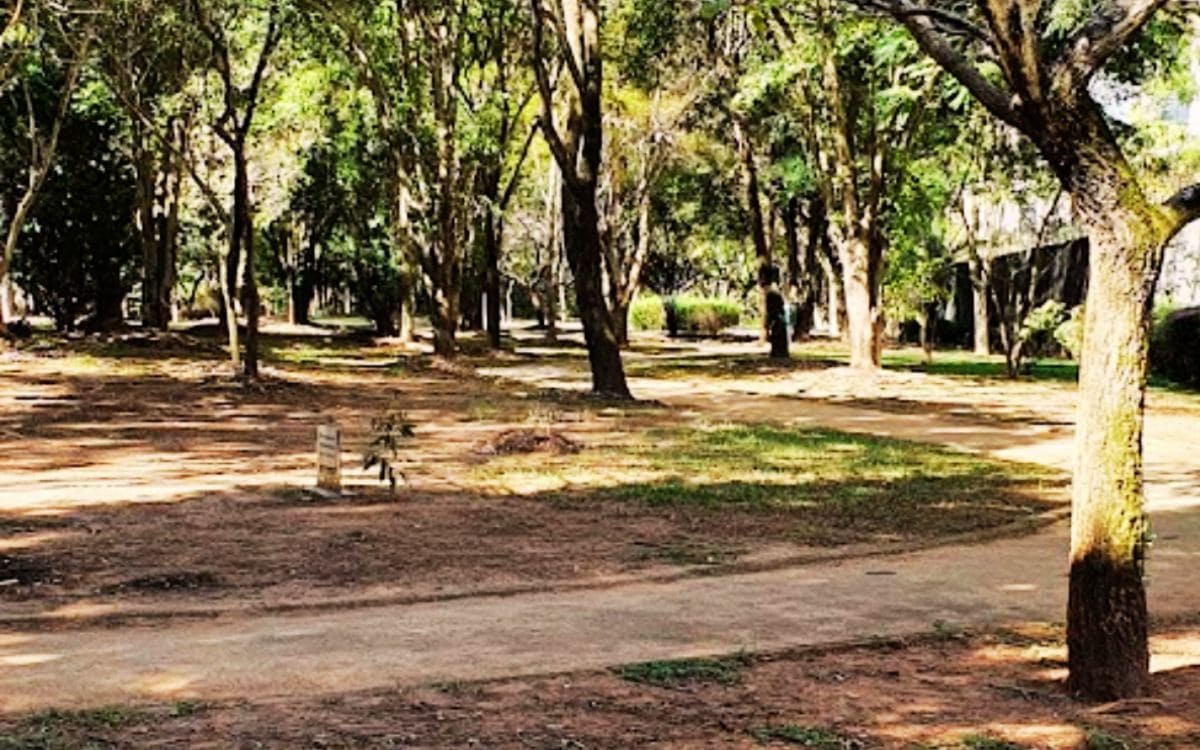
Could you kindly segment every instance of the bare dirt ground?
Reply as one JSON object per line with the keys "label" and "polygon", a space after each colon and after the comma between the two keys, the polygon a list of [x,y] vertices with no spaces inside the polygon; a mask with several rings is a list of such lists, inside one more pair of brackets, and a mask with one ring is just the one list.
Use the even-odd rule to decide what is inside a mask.
{"label": "bare dirt ground", "polygon": [[[527,347],[499,358],[464,357],[504,382],[397,358],[393,349],[281,340],[274,343],[269,384],[248,390],[219,377],[221,365],[188,347],[144,357],[101,351],[17,356],[0,364],[0,566],[43,583],[0,586],[3,613],[56,614],[68,632],[3,625],[0,650],[0,747],[498,747],[502,748],[757,747],[1114,750],[1200,747],[1200,648],[1192,572],[1200,558],[1194,396],[1157,392],[1151,397],[1148,476],[1158,542],[1151,560],[1151,609],[1168,616],[1155,643],[1156,695],[1148,701],[1099,707],[1074,703],[1062,693],[1063,653],[1055,630],[960,637],[953,624],[1053,620],[1063,601],[1064,527],[1002,542],[739,574],[712,561],[770,559],[781,545],[797,550],[779,520],[758,511],[664,508],[606,500],[565,506],[558,495],[497,493],[473,477],[499,435],[549,418],[588,450],[666,426],[769,421],[793,427],[814,424],[963,446],[1061,467],[1070,463],[1070,385],[896,372],[857,382],[834,366],[806,361],[780,369],[738,359],[754,345],[647,342],[630,358],[636,393],[663,403],[620,408],[564,393],[580,385],[583,364],[568,349]],[[295,488],[312,483],[312,427],[331,415],[347,428],[347,445],[362,444],[368,418],[398,398],[425,437],[412,449],[408,495],[396,503],[374,484],[341,501],[316,500]],[[336,608],[339,595],[392,597],[386,607],[263,615],[232,613],[208,622],[82,629],[98,614],[272,601],[302,607],[313,590]],[[548,588],[534,595],[437,600],[516,583]],[[690,567],[728,575],[634,584],[630,579]],[[782,649],[874,634],[871,645],[814,652]],[[736,654],[586,673],[578,670],[645,659]],[[718,377],[678,369],[708,356],[729,364]],[[128,704],[73,713],[16,714],[50,706],[95,707],[99,701]],[[935,635],[902,646],[889,639],[932,629]],[[432,683],[440,675],[500,680]],[[844,551],[858,555],[882,549],[870,544]],[[413,591],[434,601],[404,604]],[[579,583],[604,590],[554,590]]]}
{"label": "bare dirt ground", "polygon": [[633,665],[613,670],[480,682],[447,682],[419,688],[346,693],[315,700],[178,702],[0,720],[0,741],[18,748],[94,747],[99,748],[575,748],[579,749],[808,747],[823,750],[919,750],[924,747],[981,750],[1193,750],[1200,745],[1200,645],[1193,628],[1165,630],[1154,639],[1155,698],[1090,707],[1073,701],[1062,690],[1066,656],[1056,629],[1028,628],[972,636],[945,630],[911,641],[884,639],[864,646]]}
{"label": "bare dirt ground", "polygon": [[[515,431],[537,431],[530,421],[549,421],[586,451],[638,439],[642,430],[695,423],[696,418],[651,403],[625,407],[480,379],[461,367],[401,358],[399,350],[342,340],[295,337],[270,340],[274,363],[264,384],[245,388],[222,375],[225,367],[212,343],[180,338],[144,349],[87,343],[8,356],[0,366],[0,619],[15,627],[76,627],[104,619],[172,613],[197,615],[232,609],[288,609],[319,601],[410,601],[577,584],[601,585],[694,569],[873,552],[898,542],[923,544],[1020,520],[1054,505],[1038,496],[989,489],[960,520],[896,533],[849,533],[826,524],[827,534],[800,538],[793,512],[735,506],[658,506],[569,493],[563,486],[516,493],[473,475]],[[371,418],[394,406],[403,408],[420,435],[402,457],[409,481],[396,498],[353,466]],[[313,427],[331,417],[345,429],[348,496],[334,501],[302,491],[313,483]]]}

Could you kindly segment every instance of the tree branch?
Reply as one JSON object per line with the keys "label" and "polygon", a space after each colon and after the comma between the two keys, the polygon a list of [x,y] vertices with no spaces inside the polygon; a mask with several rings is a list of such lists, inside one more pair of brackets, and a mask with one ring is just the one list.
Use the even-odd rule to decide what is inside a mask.
{"label": "tree branch", "polygon": [[1191,223],[1200,220],[1200,182],[1182,189],[1165,202],[1165,207],[1172,215],[1174,225],[1171,237],[1176,235]]}
{"label": "tree branch", "polygon": [[922,49],[966,88],[992,114],[1008,124],[1019,127],[1021,117],[1014,104],[1014,98],[1011,93],[992,83],[959,51],[953,47],[945,36],[935,26],[929,15],[929,7],[913,5],[905,0],[849,0],[860,5],[882,9],[906,27]]}
{"label": "tree branch", "polygon": [[1169,0],[1112,0],[1100,7],[1089,21],[1067,41],[1063,54],[1065,63],[1074,74],[1076,84],[1084,84],[1117,52],[1142,30],[1156,12],[1167,4]]}
{"label": "tree branch", "polygon": [[531,62],[542,104],[542,113],[537,124],[541,131],[549,149],[557,164],[564,179],[573,189],[578,187],[579,181],[574,160],[557,130],[554,119],[553,104],[553,88],[542,54],[543,40],[542,0],[531,0],[533,18]]}

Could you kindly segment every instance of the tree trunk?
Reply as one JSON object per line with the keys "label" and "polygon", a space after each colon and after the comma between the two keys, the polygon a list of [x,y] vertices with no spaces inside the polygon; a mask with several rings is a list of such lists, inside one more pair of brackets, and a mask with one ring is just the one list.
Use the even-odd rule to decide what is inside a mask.
{"label": "tree trunk", "polygon": [[733,132],[736,147],[742,163],[745,198],[750,221],[750,232],[758,265],[758,274],[760,297],[761,340],[766,341],[770,339],[771,325],[769,320],[768,301],[772,263],[770,248],[767,241],[765,224],[759,188],[759,181],[752,143],[740,123],[735,121]]}
{"label": "tree trunk", "polygon": [[1069,685],[1074,692],[1102,701],[1141,696],[1149,691],[1148,618],[1143,576],[1149,531],[1144,507],[1142,453],[1148,339],[1153,291],[1161,264],[1163,245],[1156,230],[1162,223],[1137,189],[1125,189],[1118,175],[1105,175],[1096,188],[1073,191],[1076,215],[1090,239],[1090,273],[1081,361],[1073,494],[1068,617]]}
{"label": "tree trunk", "polygon": [[850,366],[857,369],[875,370],[881,366],[883,322],[878,303],[877,292],[870,268],[870,248],[868,242],[858,237],[851,237],[842,247],[842,260],[846,310],[849,332]]}
{"label": "tree trunk", "polygon": [[990,325],[987,288],[988,280],[984,260],[976,255],[970,258],[969,267],[972,289],[974,329],[973,335],[974,345],[974,352],[979,355],[990,355]]}
{"label": "tree trunk", "polygon": [[576,297],[589,357],[594,393],[624,399],[631,398],[622,364],[618,335],[604,295],[602,279],[602,252],[594,188],[582,190],[578,197],[565,181],[562,194],[563,245],[575,280]]}
{"label": "tree trunk", "polygon": [[483,235],[485,270],[484,289],[486,296],[486,323],[489,348],[499,349],[501,345],[501,278],[499,264],[502,239],[502,226],[493,212],[489,210],[485,214]]}
{"label": "tree trunk", "polygon": [[434,350],[436,355],[448,358],[453,357],[456,353],[456,338],[459,309],[458,290],[451,288],[435,290],[431,313],[434,335]]}
{"label": "tree trunk", "polygon": [[260,311],[260,299],[255,272],[254,234],[249,181],[246,158],[243,147],[235,153],[235,194],[234,199],[235,233],[240,233],[242,249],[244,256],[242,266],[242,305],[246,320],[245,358],[243,364],[243,375],[248,379],[256,379],[259,373],[258,360],[258,335]]}
{"label": "tree trunk", "polygon": [[[231,266],[228,251],[224,256],[218,259],[221,295],[221,321],[225,325],[231,363],[235,372],[241,368],[241,357],[237,313],[234,303],[234,297],[231,293],[231,288],[235,283],[231,284],[229,276],[236,273],[236,266]],[[234,244],[237,240],[231,239],[230,244]]]}
{"label": "tree trunk", "polygon": [[611,314],[614,329],[618,343],[621,348],[627,347],[629,342],[629,317],[630,305],[626,303],[618,301],[613,304]]}

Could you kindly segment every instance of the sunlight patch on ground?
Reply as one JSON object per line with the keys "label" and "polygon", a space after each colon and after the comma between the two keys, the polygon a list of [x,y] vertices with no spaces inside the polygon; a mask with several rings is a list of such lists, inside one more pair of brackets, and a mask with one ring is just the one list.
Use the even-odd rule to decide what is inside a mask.
{"label": "sunlight patch on ground", "polygon": [[180,672],[160,672],[143,676],[134,682],[131,686],[134,691],[140,694],[157,698],[180,697],[187,697],[195,694],[189,690],[195,683],[195,677]]}
{"label": "sunlight patch on ground", "polygon": [[60,654],[44,653],[21,653],[19,654],[0,655],[0,666],[22,667],[43,664],[63,658]]}

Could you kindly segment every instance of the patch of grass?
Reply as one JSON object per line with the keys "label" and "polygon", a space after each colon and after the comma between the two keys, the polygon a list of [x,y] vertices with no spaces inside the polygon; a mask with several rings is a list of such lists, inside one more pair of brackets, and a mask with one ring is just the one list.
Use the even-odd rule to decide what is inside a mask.
{"label": "patch of grass", "polygon": [[932,627],[935,640],[944,642],[965,640],[968,637],[961,627],[940,619],[933,622]]}
{"label": "patch of grass", "polygon": [[145,719],[141,713],[122,707],[104,707],[83,711],[49,711],[33,715],[22,722],[14,732],[0,734],[0,750],[102,750],[119,746],[117,742],[108,739],[105,734],[115,732]]}
{"label": "patch of grass", "polygon": [[720,658],[702,658],[645,662],[618,667],[614,670],[617,675],[627,681],[661,687],[674,687],[691,684],[709,684],[732,685],[738,684],[741,680],[743,670],[751,663],[749,657],[742,655]]}
{"label": "patch of grass", "polygon": [[962,739],[961,744],[963,750],[1028,750],[1023,746],[1015,743],[1000,739],[983,735],[970,735]]}
{"label": "patch of grass", "polygon": [[200,702],[183,700],[174,702],[168,710],[168,715],[173,718],[183,718],[193,716],[204,711],[208,708],[207,704]]}
{"label": "patch of grass", "polygon": [[789,724],[780,726],[768,725],[751,730],[751,736],[760,743],[779,742],[817,750],[858,750],[864,746],[860,741],[848,738],[826,729]]}
{"label": "patch of grass", "polygon": [[1088,732],[1085,743],[1084,750],[1131,750],[1131,745],[1126,741],[1117,737],[1100,730],[1093,730]]}
{"label": "patch of grass", "polygon": [[835,545],[867,540],[878,541],[931,538],[993,527],[1030,518],[1052,505],[1035,491],[1050,486],[1063,487],[1066,479],[1048,469],[1004,462],[930,445],[819,429],[791,429],[762,425],[699,426],[653,430],[630,434],[621,442],[594,446],[576,456],[501,456],[475,468],[471,477],[485,486],[524,494],[556,492],[566,501],[613,500],[668,507],[731,508],[788,513],[794,542],[822,545]]}

